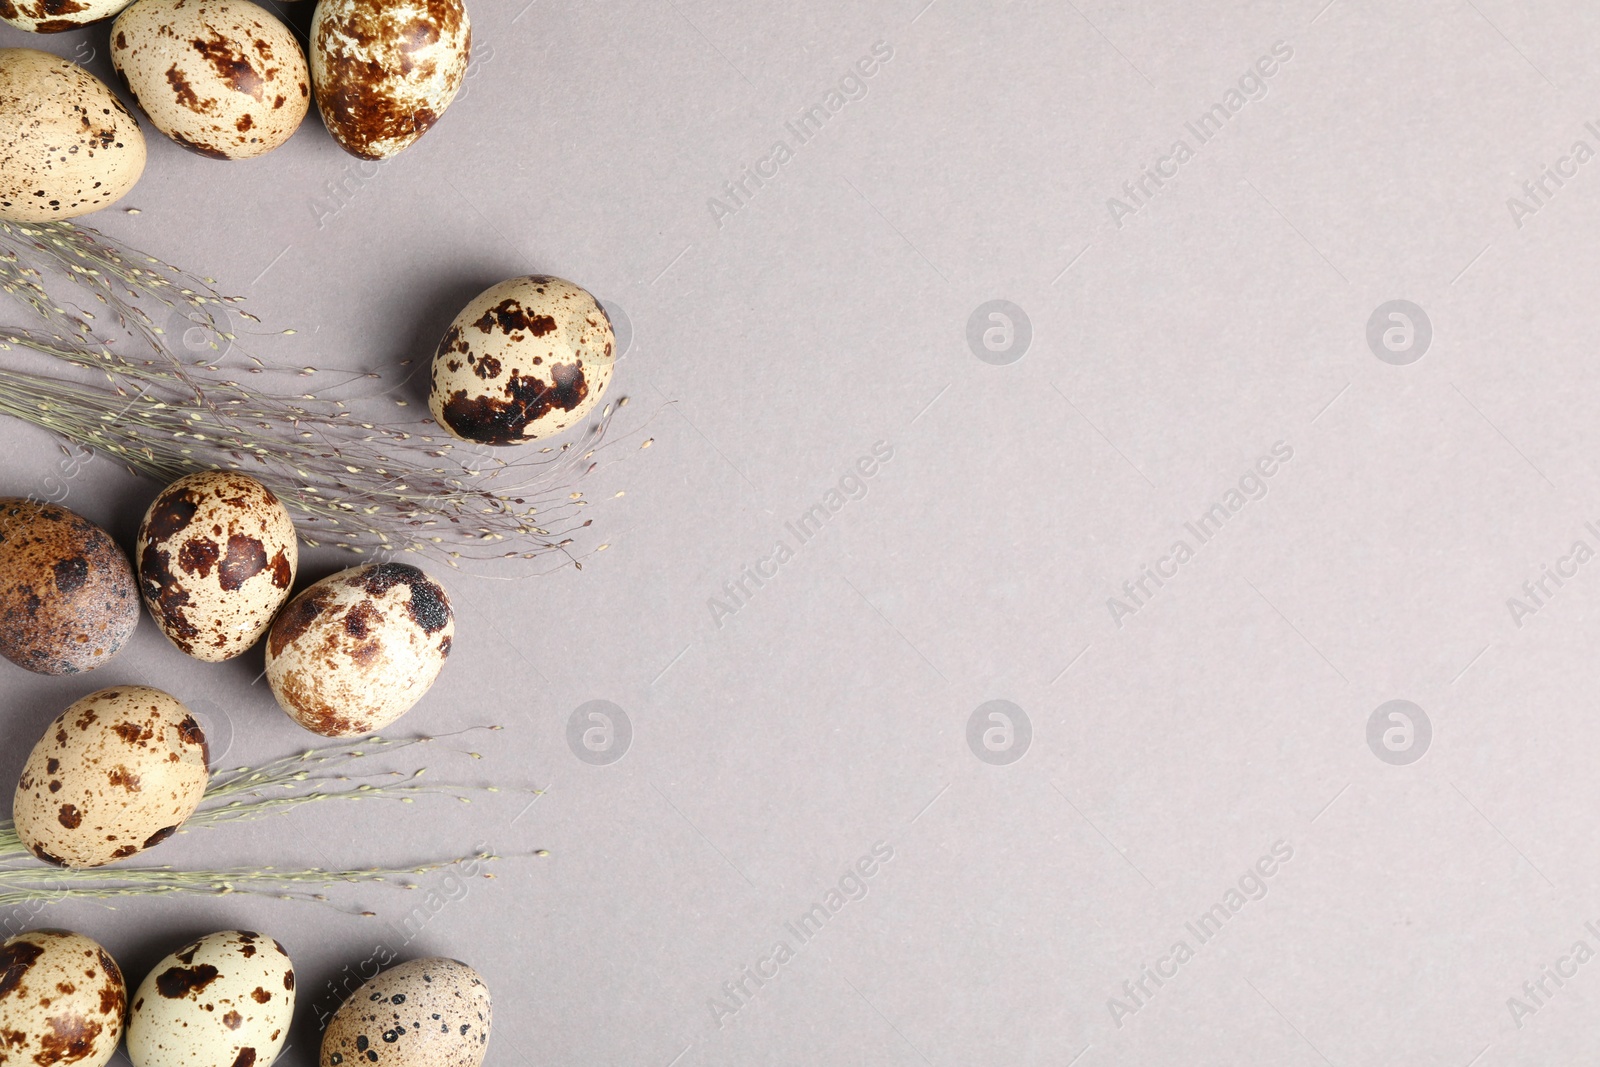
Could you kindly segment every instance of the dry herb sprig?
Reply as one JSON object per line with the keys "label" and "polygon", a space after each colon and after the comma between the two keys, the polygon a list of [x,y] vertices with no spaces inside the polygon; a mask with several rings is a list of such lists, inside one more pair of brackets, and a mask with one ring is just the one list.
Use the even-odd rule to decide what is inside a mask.
{"label": "dry herb sprig", "polygon": [[[408,879],[475,861],[486,864],[503,858],[483,850],[470,856],[409,867],[373,867],[342,870],[273,867],[186,871],[170,867],[112,867],[89,870],[53,868],[34,863],[11,821],[0,821],[0,908],[66,899],[93,899],[185,893],[200,894],[247,893],[284,899],[326,902],[326,897],[314,889],[337,883],[380,883],[403,889],[418,888]],[[513,792],[497,788],[422,781],[426,768],[411,772],[345,773],[349,765],[384,752],[395,752],[480,731],[499,731],[496,726],[475,728],[451,735],[390,738],[379,736],[312,749],[254,767],[239,767],[213,775],[199,809],[185,824],[184,830],[238,820],[257,818],[327,801],[381,799],[410,803],[418,796],[447,797],[470,804],[469,792]],[[400,784],[373,784],[364,778],[399,778]],[[470,758],[481,759],[479,752],[465,752]]]}
{"label": "dry herb sprig", "polygon": [[[577,535],[592,524],[578,483],[597,468],[611,419],[627,398],[607,405],[576,442],[541,448],[529,459],[481,455],[442,434],[431,420],[400,424],[361,414],[380,398],[347,395],[351,381],[286,385],[286,376],[318,377],[314,367],[294,372],[273,369],[241,349],[227,319],[258,320],[215,289],[215,283],[115,244],[93,230],[63,222],[19,224],[0,221],[0,288],[40,320],[42,329],[0,328],[0,366],[0,411],[41,426],[117,460],[136,473],[165,482],[197,470],[223,468],[247,471],[272,488],[299,517],[303,540],[364,552],[426,552],[446,559],[535,558],[554,553],[581,567]],[[240,353],[246,365],[232,371],[218,358],[184,360],[146,309],[148,304],[176,311]],[[49,280],[64,276],[99,312],[53,298]],[[29,350],[74,371],[74,376],[25,369],[18,356]],[[147,356],[127,355],[109,335],[116,332],[149,352]]]}

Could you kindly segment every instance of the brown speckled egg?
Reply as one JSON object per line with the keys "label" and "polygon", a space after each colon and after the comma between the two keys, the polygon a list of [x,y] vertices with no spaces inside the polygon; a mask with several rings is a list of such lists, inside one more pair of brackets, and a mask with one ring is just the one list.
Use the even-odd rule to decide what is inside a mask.
{"label": "brown speckled egg", "polygon": [[477,443],[506,445],[553,436],[582,420],[598,403],[613,375],[615,339],[609,316],[593,296],[577,285],[552,276],[534,275],[507,280],[480,294],[458,315],[438,347],[432,366],[430,409],[435,418],[456,437]]}
{"label": "brown speckled egg", "polygon": [[139,0],[121,14],[111,30],[111,55],[114,66],[155,126],[174,140],[212,158],[243,159],[263,155],[289,140],[304,118],[310,106],[310,74],[302,48],[291,30],[269,11],[246,0]]}
{"label": "brown speckled egg", "polygon": [[141,524],[137,548],[140,584],[145,603],[165,635],[182,651],[204,661],[221,662],[246,652],[264,635],[292,587],[299,559],[295,527],[285,506],[271,491],[250,476],[228,471],[208,471],[185,476],[168,487],[153,501]]}
{"label": "brown speckled egg", "polygon": [[96,942],[76,933],[45,929],[21,934],[0,944],[0,1064],[104,1067],[116,1052],[123,1030],[126,989],[123,975],[113,958]]}
{"label": "brown speckled egg", "polygon": [[330,134],[351,154],[370,160],[389,159],[415,142],[439,120],[460,89],[470,58],[471,26],[463,0],[319,0],[311,23],[311,71],[319,109]]}
{"label": "brown speckled egg", "polygon": [[53,33],[74,29],[112,17],[125,7],[131,0],[0,0],[0,20],[23,30],[41,33]]}
{"label": "brown speckled egg", "polygon": [[57,865],[79,868],[97,867],[134,855],[172,836],[201,801],[208,779],[208,752],[203,730],[185,706],[161,690],[139,686],[119,686],[96,692],[74,703],[50,725],[29,756],[14,796],[14,826],[24,845],[38,858]]}
{"label": "brown speckled egg", "polygon": [[127,1031],[127,1049],[134,1067],[270,1067],[278,1057],[288,1037],[295,1004],[295,974],[288,953],[278,941],[250,931],[222,931],[194,941],[161,960],[139,986],[132,1002]]}
{"label": "brown speckled egg", "polygon": [[109,89],[85,69],[65,59],[32,49],[0,49],[0,219],[28,222],[75,218],[116,202],[138,182],[145,165],[146,147],[136,119]]}
{"label": "brown speckled egg", "polygon": [[480,976],[466,964],[447,958],[424,958],[403,963],[381,973],[360,987],[332,1017],[323,1035],[320,1067],[480,1067],[486,1055],[492,1023],[491,994]]}
{"label": "brown speckled egg", "polygon": [[359,566],[328,577],[305,590],[280,613],[269,634],[266,649],[266,677],[282,708],[304,728],[328,737],[358,736],[389,725],[416,704],[434,683],[450,651],[456,624],[445,591],[416,566],[391,562]]}
{"label": "brown speckled egg", "polygon": [[52,675],[76,674],[99,666],[121,649],[138,625],[139,611],[133,570],[121,548],[105,531],[63,507],[16,498],[0,498],[0,655],[34,672]]}

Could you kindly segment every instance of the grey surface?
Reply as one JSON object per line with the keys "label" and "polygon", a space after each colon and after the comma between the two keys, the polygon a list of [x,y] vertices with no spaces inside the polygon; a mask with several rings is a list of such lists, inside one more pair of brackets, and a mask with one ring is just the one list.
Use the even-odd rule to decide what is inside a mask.
{"label": "grey surface", "polygon": [[[876,4],[476,0],[478,59],[465,97],[416,149],[363,173],[315,123],[263,161],[216,164],[155,137],[135,216],[105,212],[97,226],[217,278],[294,337],[260,346],[283,364],[382,369],[426,353],[462,302],[501,277],[538,269],[575,279],[626,312],[634,334],[613,389],[632,396],[594,495],[598,556],[542,579],[445,574],[461,616],[455,656],[406,729],[502,723],[480,762],[437,760],[441,775],[549,789],[520,819],[522,797],[304,815],[176,839],[168,861],[413,862],[478,842],[547,859],[508,859],[402,948],[471,961],[497,995],[492,1064],[1390,1064],[1494,1067],[1577,1062],[1595,1049],[1600,962],[1588,962],[1538,1005],[1521,989],[1600,928],[1594,685],[1600,562],[1590,562],[1519,626],[1507,601],[1600,523],[1593,361],[1600,161],[1590,161],[1518,226],[1506,201],[1591,131],[1600,14],[1580,3],[1055,4],[909,0]],[[105,939],[135,973],[192,933],[242,924],[276,933],[301,965],[305,1009],[288,1062],[307,1063],[326,983],[386,940],[412,900],[364,890],[338,895],[379,918],[246,899],[62,909],[48,917]],[[3,664],[6,776],[43,724],[75,696],[146,673],[229,721],[233,762],[284,754],[307,742],[253,680],[261,653],[220,669],[187,662],[146,624],[122,660],[85,679],[42,680]],[[894,56],[750,201],[720,221],[708,204],[880,40]],[[1281,40],[1294,57],[1139,210],[1116,225],[1109,203]],[[129,539],[152,489],[98,463],[73,482],[69,503]],[[594,699],[623,708],[634,735],[622,760],[598,766],[568,748],[569,717]],[[1368,347],[1368,317],[1394,299],[1425,310],[1432,344],[1413,362]],[[807,545],[785,531],[882,440],[894,455]],[[880,841],[894,854],[806,945],[785,930]],[[969,316],[998,299],[1026,314],[1032,343],[1018,361],[968,347]],[[1292,454],[1207,544],[1184,530],[1281,442]],[[1207,944],[1186,929],[1279,844],[1292,854]],[[7,423],[2,491],[29,491],[55,463],[47,436]],[[1368,719],[1393,699],[1420,707],[1432,732],[1421,758],[1387,749]],[[794,556],[720,627],[709,600],[784,539]],[[796,952],[740,1011],[717,1019],[709,1002],[782,939]],[[1183,538],[1194,555],[1134,613],[1114,619],[1107,602]],[[998,759],[981,740],[994,699],[1021,709],[1032,736],[1021,760]],[[1133,1013],[1114,1020],[1111,1001],[1182,939],[1194,954]],[[62,53],[103,48],[102,30],[43,42]]]}

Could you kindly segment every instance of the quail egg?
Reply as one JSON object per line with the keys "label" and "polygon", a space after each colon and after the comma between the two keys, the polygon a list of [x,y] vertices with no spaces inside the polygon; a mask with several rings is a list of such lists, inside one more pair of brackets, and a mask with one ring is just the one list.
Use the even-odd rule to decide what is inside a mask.
{"label": "quail egg", "polygon": [[206,471],[182,477],[164,490],[148,508],[138,535],[139,582],[145,603],[165,635],[181,650],[203,661],[220,662],[237,656],[257,644],[290,594],[298,563],[298,544],[292,519],[283,504],[268,488],[249,476],[229,471]]}
{"label": "quail egg", "polygon": [[451,649],[455,624],[448,598],[441,587],[415,566],[393,562],[360,566],[333,575],[306,589],[279,614],[267,638],[266,678],[281,707],[304,728],[331,738],[361,735],[391,724],[419,701],[435,681]]}
{"label": "quail egg", "polygon": [[138,182],[145,164],[146,147],[136,119],[103,83],[77,64],[41,51],[14,47],[0,50],[0,219],[23,222],[69,219],[103,208],[121,198]]}
{"label": "quail egg", "polygon": [[127,6],[130,0],[0,0],[0,20],[23,30],[41,33],[52,33],[79,28],[111,17]]}
{"label": "quail egg", "polygon": [[278,1057],[288,1036],[295,1005],[295,974],[288,953],[278,941],[250,931],[222,931],[191,942],[159,962],[134,993],[127,1030],[127,1048],[134,1067],[270,1067]]}
{"label": "quail egg", "polygon": [[63,867],[89,868],[102,866],[149,849],[174,834],[200,804],[208,779],[208,751],[203,730],[188,709],[163,691],[140,686],[119,686],[96,692],[74,703],[49,726],[29,756],[15,792],[13,810],[15,829],[22,843],[38,858]]}
{"label": "quail egg", "polygon": [[151,121],[173,140],[215,159],[243,159],[263,155],[287,141],[303,121],[310,105],[310,76],[305,56],[291,29],[270,12],[248,0],[138,0],[120,14],[111,31],[111,61]]}
{"label": "quail egg", "polygon": [[430,410],[437,421],[459,439],[493,445],[506,445],[553,436],[580,421],[597,405],[613,375],[615,339],[608,315],[591,293],[570,282],[546,275],[532,275],[504,281],[479,295],[458,315],[440,343],[432,365]]}
{"label": "quail egg", "polygon": [[471,25],[463,0],[319,0],[311,25],[311,71],[319,109],[330,134],[351,154],[370,160],[389,159],[415,142],[438,121],[460,90],[470,59]]}
{"label": "quail egg", "polygon": [[0,498],[0,655],[29,670],[48,675],[73,674],[94,669],[116,654],[134,632],[140,616],[132,567],[123,551],[105,531],[64,507],[18,498]]}
{"label": "quail egg", "polygon": [[123,1030],[126,989],[120,968],[97,942],[73,932],[46,929],[25,933],[0,943],[0,1064],[102,1067],[115,1055]]}
{"label": "quail egg", "polygon": [[492,1023],[491,994],[479,974],[462,962],[446,958],[424,958],[403,963],[381,973],[360,987],[332,1017],[323,1036],[320,1067],[480,1067],[486,1055]]}

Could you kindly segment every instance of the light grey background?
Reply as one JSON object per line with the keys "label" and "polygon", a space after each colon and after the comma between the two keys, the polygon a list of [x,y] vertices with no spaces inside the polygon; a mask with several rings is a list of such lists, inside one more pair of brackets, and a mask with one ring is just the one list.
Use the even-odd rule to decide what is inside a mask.
{"label": "light grey background", "polygon": [[[359,168],[314,120],[275,155],[235,165],[194,157],[153,133],[147,175],[126,203],[91,222],[134,245],[217,277],[290,338],[251,340],[276,363],[385,370],[429,354],[454,311],[487,283],[535,269],[572,278],[626,311],[635,335],[612,389],[630,397],[591,489],[595,526],[585,567],[512,582],[495,566],[442,575],[460,613],[455,655],[405,731],[500,723],[478,762],[430,756],[442,777],[549,789],[524,815],[523,797],[312,813],[181,837],[161,850],[165,862],[415,862],[482,842],[511,857],[438,915],[404,954],[451,954],[481,969],[497,996],[491,1064],[1388,1064],[1503,1067],[1576,1061],[1596,1048],[1600,962],[1588,962],[1538,1005],[1522,991],[1600,925],[1595,641],[1600,562],[1590,562],[1519,626],[1506,602],[1600,523],[1594,342],[1600,161],[1589,161],[1519,226],[1507,202],[1600,121],[1600,14],[1584,4],[1477,0],[1166,4],[948,1],[783,4],[701,0],[474,0],[477,61],[463,97],[419,146],[380,168]],[[223,926],[256,926],[286,942],[302,970],[302,1020],[287,1062],[312,1063],[311,1011],[340,967],[364,960],[415,900],[366,888],[336,896],[379,917],[241,898],[58,909],[47,917],[105,940],[135,975],[185,938]],[[221,668],[187,662],[146,623],[123,657],[89,678],[39,679],[2,663],[6,782],[45,722],[84,692],[148,676],[230,725],[233,763],[285,754],[309,742],[253,681],[261,653]],[[710,602],[882,440],[894,457],[734,615],[716,624]],[[719,219],[709,204],[880,41],[894,56],[747,204]],[[74,481],[68,503],[129,541],[153,488],[99,462]],[[567,745],[569,715],[590,700],[612,700],[632,721],[632,749],[609,766],[582,762]],[[1381,361],[1367,343],[1368,317],[1394,299],[1425,310],[1432,346],[1408,366]],[[1012,701],[1032,727],[1024,757],[998,766],[968,748],[969,718],[989,700]],[[997,299],[1026,313],[1032,345],[1008,366],[979,359],[968,343],[969,315]],[[1388,700],[1413,701],[1432,727],[1423,758],[1400,765],[1368,747],[1368,719]],[[804,947],[784,930],[881,841],[894,855]],[[1184,530],[1282,441],[1293,455],[1206,545]],[[57,458],[48,436],[9,422],[0,492],[34,491]],[[1205,145],[1185,129],[1281,41],[1293,53]],[[1206,945],[1186,929],[1277,844],[1292,855]],[[1183,136],[1195,155],[1120,227],[1107,203]],[[781,938],[797,953],[731,1018],[709,1005]],[[1107,605],[1182,538],[1194,556],[1129,616]],[[1182,939],[1195,955],[1129,1015],[1109,1003]],[[100,30],[15,43],[103,53]],[[311,554],[304,579],[347,562]]]}

